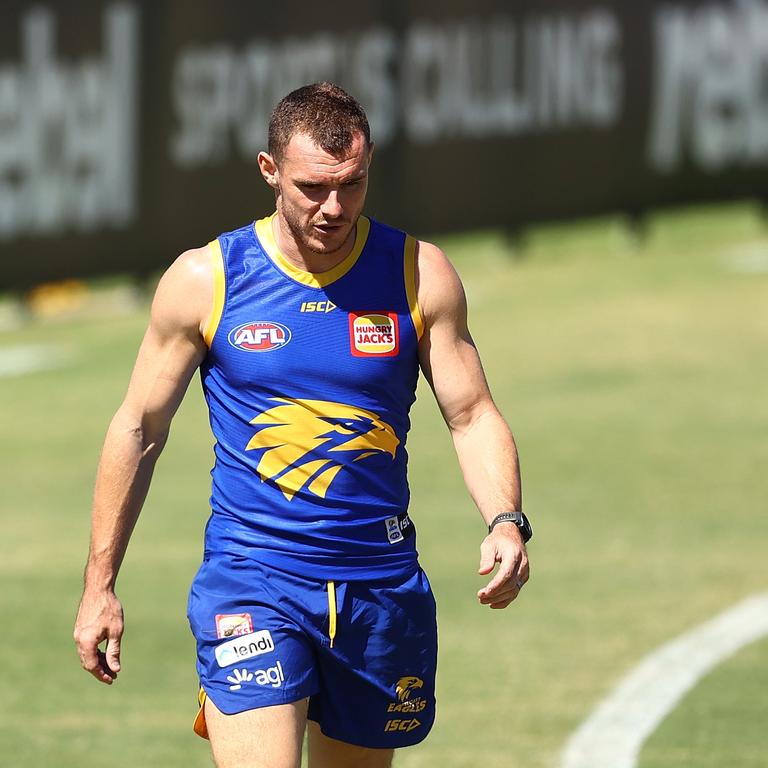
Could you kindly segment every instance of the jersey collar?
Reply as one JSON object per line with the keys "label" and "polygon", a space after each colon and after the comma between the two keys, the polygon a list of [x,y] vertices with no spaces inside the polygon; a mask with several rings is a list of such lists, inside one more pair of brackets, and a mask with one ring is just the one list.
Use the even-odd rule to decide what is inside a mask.
{"label": "jersey collar", "polygon": [[273,234],[272,221],[277,214],[276,212],[255,222],[255,233],[264,251],[277,268],[293,280],[307,286],[319,288],[325,287],[344,276],[355,264],[362,252],[367,240],[370,228],[370,220],[366,217],[361,215],[357,220],[355,241],[350,253],[341,262],[325,272],[314,273],[300,269],[290,262],[279,250]]}

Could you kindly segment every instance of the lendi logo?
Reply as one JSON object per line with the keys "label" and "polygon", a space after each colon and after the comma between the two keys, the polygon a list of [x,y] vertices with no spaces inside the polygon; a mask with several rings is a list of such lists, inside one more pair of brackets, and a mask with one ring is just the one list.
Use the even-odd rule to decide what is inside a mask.
{"label": "lendi logo", "polygon": [[258,655],[274,651],[275,645],[269,630],[261,630],[250,634],[242,635],[221,644],[215,648],[215,657],[220,667],[225,667]]}

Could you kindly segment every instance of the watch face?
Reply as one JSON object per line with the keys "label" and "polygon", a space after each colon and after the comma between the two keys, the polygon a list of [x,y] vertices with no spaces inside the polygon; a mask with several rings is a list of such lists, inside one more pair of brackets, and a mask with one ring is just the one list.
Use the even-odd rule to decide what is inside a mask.
{"label": "watch face", "polygon": [[524,543],[528,541],[532,538],[533,534],[532,528],[529,521],[524,513],[520,513],[520,522],[516,523],[520,529],[523,536]]}

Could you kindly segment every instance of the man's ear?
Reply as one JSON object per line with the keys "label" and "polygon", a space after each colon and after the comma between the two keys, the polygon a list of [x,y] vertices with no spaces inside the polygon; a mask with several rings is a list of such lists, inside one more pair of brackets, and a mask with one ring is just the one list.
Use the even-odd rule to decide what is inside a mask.
{"label": "man's ear", "polygon": [[277,190],[279,186],[279,172],[277,164],[272,156],[266,152],[263,151],[258,154],[257,161],[262,175],[265,180],[273,189]]}
{"label": "man's ear", "polygon": [[373,155],[375,146],[375,142],[371,142],[369,147],[368,154],[368,166],[369,168],[373,157]]}

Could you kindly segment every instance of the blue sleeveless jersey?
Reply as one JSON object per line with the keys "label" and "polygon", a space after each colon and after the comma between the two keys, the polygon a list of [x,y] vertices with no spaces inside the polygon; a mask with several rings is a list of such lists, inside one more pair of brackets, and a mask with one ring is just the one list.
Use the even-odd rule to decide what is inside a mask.
{"label": "blue sleeveless jersey", "polygon": [[205,335],[210,350],[200,370],[216,443],[211,502],[212,514],[206,529],[206,551],[244,556],[292,572],[322,579],[388,578],[412,573],[417,567],[414,528],[408,516],[406,435],[418,376],[417,343],[423,325],[416,300],[414,269],[415,240],[401,232],[360,216],[353,249],[345,260],[326,273],[314,274],[297,269],[279,253],[268,218],[221,236],[210,244],[215,274],[214,310]]}

